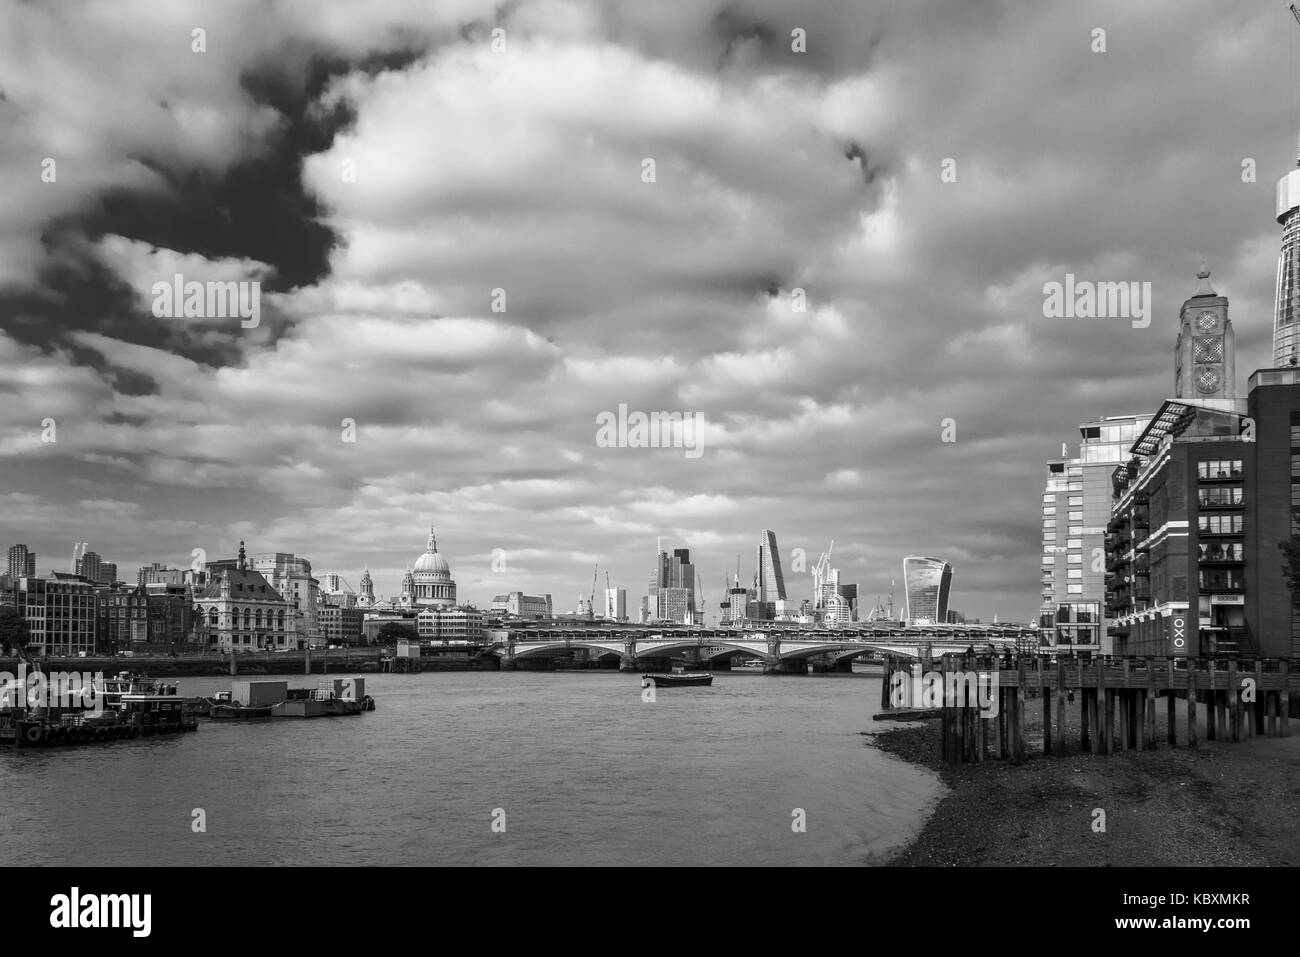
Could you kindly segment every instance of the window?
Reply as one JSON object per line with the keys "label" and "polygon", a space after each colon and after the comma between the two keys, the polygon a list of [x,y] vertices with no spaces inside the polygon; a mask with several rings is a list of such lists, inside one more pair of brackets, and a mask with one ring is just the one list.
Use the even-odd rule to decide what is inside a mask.
{"label": "window", "polygon": [[1067,587],[1067,594],[1082,594],[1082,584],[1069,584]]}
{"label": "window", "polygon": [[1073,522],[1081,522],[1083,519],[1082,511],[1070,511],[1068,514],[1068,521]]}
{"label": "window", "polygon": [[1083,533],[1081,525],[1072,525],[1068,527],[1068,534],[1071,536],[1081,536]]}
{"label": "window", "polygon": [[1082,578],[1082,569],[1067,569],[1067,579],[1077,580]]}
{"label": "window", "polygon": [[1056,531],[1046,531],[1043,535],[1044,543],[1054,543],[1057,538]]}
{"label": "window", "polygon": [[1044,530],[1050,530],[1055,528],[1056,524],[1055,519],[1044,519],[1043,526]]}
{"label": "window", "polygon": [[1071,466],[1067,468],[1066,473],[1068,477],[1081,477],[1083,472],[1083,471],[1081,466]]}
{"label": "window", "polygon": [[1042,565],[1054,565],[1055,561],[1055,556],[1051,555],[1042,555]]}
{"label": "window", "polygon": [[1043,495],[1043,504],[1050,505],[1055,503],[1055,493],[1048,493]]}
{"label": "window", "polygon": [[1242,478],[1242,460],[1208,460],[1198,463],[1198,477],[1203,480],[1208,479]]}
{"label": "window", "polygon": [[1067,556],[1067,564],[1082,564],[1082,555],[1078,553],[1072,553]]}
{"label": "window", "polygon": [[1239,562],[1244,560],[1244,545],[1240,543],[1199,543],[1199,560],[1209,562],[1228,561]]}
{"label": "window", "polygon": [[1198,489],[1198,501],[1201,506],[1217,507],[1228,506],[1239,506],[1243,504],[1244,496],[1243,488],[1238,487],[1208,487]]}
{"label": "window", "polygon": [[1071,507],[1081,507],[1083,504],[1083,498],[1080,494],[1079,496],[1069,496],[1068,501],[1068,505]]}
{"label": "window", "polygon": [[1056,513],[1056,506],[1045,506],[1042,511],[1044,516],[1054,516]]}
{"label": "window", "polygon": [[1067,548],[1077,549],[1082,547],[1082,542],[1081,538],[1071,538],[1066,541]]}
{"label": "window", "polygon": [[1082,492],[1082,482],[1069,482],[1067,485],[1067,492]]}
{"label": "window", "polygon": [[1203,514],[1198,516],[1198,529],[1201,534],[1219,535],[1224,534],[1240,534],[1243,529],[1243,517],[1238,514]]}

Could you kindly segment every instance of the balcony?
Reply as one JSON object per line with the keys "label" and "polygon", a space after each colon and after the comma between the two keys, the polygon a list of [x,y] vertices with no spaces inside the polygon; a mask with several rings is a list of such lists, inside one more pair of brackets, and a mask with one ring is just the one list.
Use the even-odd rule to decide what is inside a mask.
{"label": "balcony", "polygon": [[1240,593],[1245,591],[1244,575],[1202,573],[1198,581],[1198,589],[1201,594],[1228,593]]}
{"label": "balcony", "polygon": [[1220,488],[1203,488],[1198,490],[1198,507],[1202,510],[1213,510],[1236,509],[1242,508],[1244,504],[1244,494],[1241,488],[1218,487]]}

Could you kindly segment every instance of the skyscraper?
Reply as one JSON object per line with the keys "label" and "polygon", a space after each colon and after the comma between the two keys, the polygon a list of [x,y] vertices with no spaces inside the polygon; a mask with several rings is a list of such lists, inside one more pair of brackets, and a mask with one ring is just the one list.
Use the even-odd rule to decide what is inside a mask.
{"label": "skyscraper", "polygon": [[[1277,183],[1276,220],[1283,228],[1280,253],[1277,268],[1273,346],[1273,367],[1288,367],[1300,364],[1300,312],[1300,168],[1288,172]],[[1296,165],[1300,167],[1300,155]]]}
{"label": "skyscraper", "polygon": [[952,573],[952,566],[945,561],[921,556],[908,556],[903,561],[905,590],[907,605],[907,620],[909,624],[930,624],[946,622]]}
{"label": "skyscraper", "polygon": [[100,581],[102,557],[99,553],[92,551],[86,551],[76,560],[74,573],[96,583]]}
{"label": "skyscraper", "polygon": [[15,544],[8,549],[8,574],[15,579],[24,577],[35,578],[35,568],[36,554],[24,544]]}
{"label": "skyscraper", "polygon": [[681,622],[693,622],[698,609],[695,597],[696,574],[694,566],[690,562],[689,549],[675,549],[671,555],[660,549],[657,555],[656,568],[649,582],[648,606],[651,615],[656,618]]}
{"label": "skyscraper", "polygon": [[760,542],[757,547],[756,564],[756,599],[763,604],[787,599],[780,559],[774,532],[766,529],[761,532]]}

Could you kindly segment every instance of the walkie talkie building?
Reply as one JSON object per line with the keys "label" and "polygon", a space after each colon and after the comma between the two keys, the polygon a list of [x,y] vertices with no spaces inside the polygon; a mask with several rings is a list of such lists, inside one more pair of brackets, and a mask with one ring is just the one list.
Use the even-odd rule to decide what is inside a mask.
{"label": "walkie talkie building", "polygon": [[921,556],[908,556],[903,562],[908,624],[938,624],[946,622],[952,573],[952,566],[945,561]]}

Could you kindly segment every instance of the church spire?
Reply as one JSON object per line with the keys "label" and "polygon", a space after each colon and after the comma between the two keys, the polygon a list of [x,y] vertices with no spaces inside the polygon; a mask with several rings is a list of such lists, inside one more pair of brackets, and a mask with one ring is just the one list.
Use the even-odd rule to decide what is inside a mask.
{"label": "church spire", "polygon": [[434,526],[430,526],[429,530],[429,534],[426,546],[426,551],[436,553],[437,551],[435,531]]}
{"label": "church spire", "polygon": [[247,562],[244,542],[241,538],[238,556],[238,562],[237,566],[240,571],[243,571],[247,569]]}

